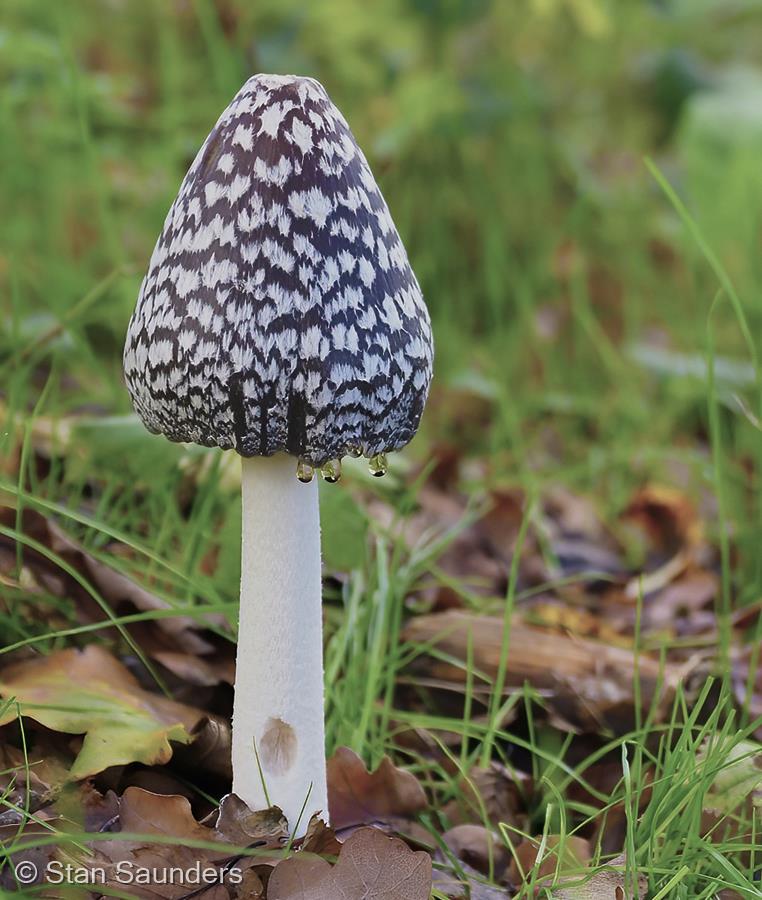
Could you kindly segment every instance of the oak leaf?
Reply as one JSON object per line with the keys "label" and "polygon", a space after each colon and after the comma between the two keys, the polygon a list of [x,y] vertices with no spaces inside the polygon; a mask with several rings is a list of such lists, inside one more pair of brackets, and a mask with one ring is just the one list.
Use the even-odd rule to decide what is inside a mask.
{"label": "oak leaf", "polygon": [[338,861],[333,867],[315,857],[305,858],[296,857],[279,864],[271,877],[268,888],[268,900],[429,900],[432,883],[432,858],[424,851],[413,851],[401,840],[389,837],[379,830],[372,828],[361,828],[352,834],[343,845]]}
{"label": "oak leaf", "polygon": [[0,726],[12,721],[19,715],[31,718],[54,731],[85,735],[81,749],[69,773],[71,780],[82,779],[115,765],[139,762],[149,765],[168,762],[172,755],[171,741],[186,743],[190,740],[189,731],[202,715],[200,711],[145,690],[122,664],[98,645],[90,645],[82,651],[68,649],[13,665],[0,672],[0,697],[8,703],[0,718]]}
{"label": "oak leaf", "polygon": [[337,830],[355,825],[412,817],[427,808],[427,799],[422,787],[413,774],[396,767],[388,757],[384,757],[376,770],[370,774],[358,755],[348,748],[340,746],[327,762],[328,794],[331,826]]}

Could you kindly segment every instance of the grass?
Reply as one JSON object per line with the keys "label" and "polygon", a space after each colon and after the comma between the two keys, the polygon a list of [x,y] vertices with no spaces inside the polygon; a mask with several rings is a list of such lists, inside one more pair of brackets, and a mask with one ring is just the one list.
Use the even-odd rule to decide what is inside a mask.
{"label": "grass", "polygon": [[[495,485],[518,485],[532,498],[557,482],[593,497],[605,520],[614,521],[638,485],[679,480],[687,496],[716,503],[711,535],[722,556],[721,657],[730,657],[730,614],[762,594],[761,428],[762,270],[757,262],[762,186],[756,170],[762,136],[744,121],[731,130],[717,125],[696,91],[702,78],[724,92],[734,64],[757,64],[761,25],[750,4],[717,3],[700,14],[687,3],[519,2],[392,2],[361,9],[348,0],[304,4],[295,0],[109,4],[95,0],[61,8],[39,0],[6,0],[0,19],[2,144],[0,160],[0,310],[0,494],[14,505],[50,514],[91,552],[144,582],[184,615],[222,613],[235,622],[240,530],[234,463],[221,454],[171,445],[148,435],[132,416],[121,378],[121,343],[146,261],[186,166],[220,110],[251,70],[300,71],[318,75],[344,110],[379,177],[431,309],[437,344],[436,388],[420,435],[381,487],[398,514],[388,530],[364,520],[334,492],[324,492],[327,560],[349,575],[327,587],[327,737],[329,749],[347,743],[373,765],[388,751],[418,774],[440,807],[461,796],[471,768],[519,749],[533,768],[530,834],[565,839],[602,814],[624,809],[628,869],[647,875],[650,898],[714,898],[722,888],[759,897],[759,812],[745,809],[707,838],[700,827],[705,795],[753,730],[748,714],[733,718],[725,667],[697,700],[680,695],[665,726],[647,716],[628,734],[607,740],[582,760],[568,760],[570,740],[532,718],[539,701],[529,687],[506,698],[495,690],[485,719],[474,715],[482,674],[467,666],[461,716],[398,708],[396,687],[408,662],[430,648],[405,645],[399,635],[413,586],[443,577],[436,561],[454,534],[428,536],[411,551],[401,538],[417,492],[403,484],[406,461],[424,465],[438,445],[455,444],[466,461],[488,461],[464,487],[478,497]],[[33,596],[0,607],[2,653],[32,645],[44,652],[99,638],[100,625],[49,628]],[[434,766],[398,741],[405,726],[430,731],[450,764]],[[585,775],[603,757],[620,759],[621,779],[603,796]],[[118,616],[91,583],[74,574],[116,627],[164,613]],[[636,347],[651,343],[666,351],[667,368],[656,372],[637,361]],[[497,607],[508,619],[518,591],[515,566]],[[725,375],[736,362],[751,367],[751,384],[733,384]],[[695,374],[681,374],[678,354],[692,354],[707,364]],[[519,733],[504,724],[513,707],[526,711],[527,728]],[[511,854],[523,836],[504,823],[498,833]],[[19,520],[1,533],[17,538],[20,560],[31,540],[19,532]],[[526,874],[525,897],[540,883],[539,863]],[[66,616],[59,599],[48,597],[42,609]],[[114,540],[130,552],[117,560],[107,547]],[[67,562],[43,546],[40,551],[65,571]],[[349,485],[368,481],[350,464]],[[218,555],[213,575],[205,564],[211,550]],[[587,792],[588,800],[572,799],[573,785]],[[444,823],[430,819],[432,842]],[[476,606],[465,584],[452,586]],[[759,89],[748,70],[744,90]]]}

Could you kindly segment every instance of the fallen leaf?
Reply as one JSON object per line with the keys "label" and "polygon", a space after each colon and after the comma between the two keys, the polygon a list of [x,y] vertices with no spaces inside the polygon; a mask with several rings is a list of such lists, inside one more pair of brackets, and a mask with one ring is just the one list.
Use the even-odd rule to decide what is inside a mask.
{"label": "fallen leaf", "polygon": [[208,713],[196,723],[191,732],[192,743],[178,748],[176,754],[179,763],[189,770],[197,771],[202,770],[219,776],[229,782],[232,778],[231,741],[231,724],[229,719]]}
{"label": "fallen leaf", "polygon": [[33,843],[36,837],[45,839],[50,833],[38,825],[29,824],[21,830],[16,824],[0,827],[0,844],[4,849],[4,864],[0,872],[0,896],[15,897],[20,887],[15,876],[16,871],[24,872],[23,862],[27,864],[27,871],[36,873],[36,877],[24,884],[24,888],[30,888],[34,885],[41,885],[46,868],[55,856],[55,848],[51,846],[30,847],[14,853],[13,848],[15,843]]}
{"label": "fallen leaf", "polygon": [[128,787],[119,801],[119,825],[121,831],[142,834],[152,834],[163,835],[180,840],[187,839],[206,841],[214,841],[217,837],[214,831],[198,823],[194,818],[188,798],[178,795],[161,795],[135,787]]}
{"label": "fallen leaf", "polygon": [[30,734],[25,751],[7,744],[0,745],[0,795],[9,808],[4,809],[0,806],[0,824],[5,824],[14,813],[10,805],[15,805],[33,812],[52,800],[57,794],[61,785],[67,780],[68,767],[47,741],[41,742],[34,741]]}
{"label": "fallen leaf", "polygon": [[584,538],[599,545],[613,547],[614,543],[591,499],[573,493],[562,485],[552,485],[543,493],[542,502],[543,513],[559,532],[567,537]]}
{"label": "fallen leaf", "polygon": [[[136,876],[129,883],[129,894],[144,900],[178,900],[205,886],[202,900],[230,900],[225,880],[230,878],[228,864],[231,859],[231,848],[218,832],[196,821],[187,798],[177,795],[160,795],[138,788],[132,787],[127,789],[119,800],[118,829],[110,840],[93,842],[91,846],[92,855],[78,862],[81,867],[90,867],[93,873],[106,872],[105,887],[124,891],[125,877]],[[204,849],[187,846],[187,842],[219,843],[219,848]],[[150,874],[152,870],[159,873],[144,884],[138,878],[141,872]],[[142,841],[124,837],[128,834],[146,835]],[[164,840],[151,842],[152,834]]]}
{"label": "fallen leaf", "polygon": [[[583,731],[611,730],[619,734],[631,727],[634,719],[633,685],[636,673],[636,658],[629,650],[582,638],[572,637],[528,626],[517,615],[512,622],[509,651],[506,659],[505,690],[519,689],[527,682],[540,691],[551,711],[563,722]],[[433,645],[446,655],[466,662],[471,644],[474,668],[485,673],[491,683],[497,674],[502,650],[503,622],[501,618],[451,610],[412,619],[403,630],[403,640],[423,646]],[[637,660],[642,708],[647,712],[655,702],[660,716],[667,707],[685,670],[670,663],[661,664],[642,652]],[[422,655],[411,667],[413,672],[461,683],[465,680],[465,668]]]}
{"label": "fallen leaf", "polygon": [[229,884],[228,890],[231,896],[239,900],[262,900],[266,897],[265,890],[265,884],[256,867],[252,867],[245,870],[242,874],[240,884]]}
{"label": "fallen leaf", "polygon": [[695,548],[703,540],[703,525],[691,500],[682,492],[674,487],[652,484],[644,487],[634,495],[623,515],[623,519],[636,524],[643,528],[657,551],[664,556],[671,557],[684,548]]}
{"label": "fallen leaf", "polygon": [[[524,838],[514,848],[508,871],[508,881],[518,888],[532,873],[540,880],[559,872],[578,871],[586,866],[593,855],[588,841],[575,835],[560,836],[550,835],[545,838],[544,845],[541,838]],[[542,859],[537,858],[542,849]]]}
{"label": "fallen leaf", "polygon": [[150,792],[164,796],[177,795],[184,796],[190,800],[195,799],[195,791],[186,780],[181,780],[181,776],[177,775],[176,755],[179,750],[186,749],[187,745],[175,744],[173,748],[172,766],[124,766],[109,770],[98,778],[99,783],[114,790],[111,776],[119,772],[117,787],[123,791],[130,787],[137,787]]}
{"label": "fallen leaf", "polygon": [[316,896],[313,892],[316,886],[324,879],[331,877],[331,866],[327,861],[315,856],[304,856],[299,854],[278,864],[269,879],[267,896],[269,900],[311,900]]}
{"label": "fallen leaf", "polygon": [[466,863],[460,863],[458,873],[448,861],[438,856],[438,866],[434,874],[433,887],[440,893],[453,900],[503,900],[514,895],[512,891],[486,883],[478,871]]}
{"label": "fallen leaf", "polygon": [[542,495],[537,525],[544,535],[544,541],[553,559],[548,563],[553,579],[563,580],[573,576],[572,583],[559,585],[558,595],[576,597],[586,585],[597,584],[603,581],[620,580],[626,572],[621,547],[601,521],[591,501],[560,486],[550,486]]}
{"label": "fallen leaf", "polygon": [[624,573],[624,566],[619,553],[593,542],[586,538],[559,536],[549,542],[557,564],[551,569],[551,575],[555,578],[562,579],[574,577],[577,588],[584,582],[579,579],[586,574],[588,582],[597,582],[603,580],[603,575],[608,580],[620,579]]}
{"label": "fallen leaf", "polygon": [[306,834],[301,842],[300,848],[302,852],[311,853],[321,856],[338,857],[342,844],[338,841],[334,829],[328,825],[319,816],[314,815],[309,822]]}
{"label": "fallen leaf", "polygon": [[[276,896],[270,898],[271,886],[268,892],[268,900],[429,900],[432,883],[432,862],[428,852],[410,850],[403,841],[388,836],[375,828],[361,828],[352,834],[344,844],[335,866],[326,868],[326,862],[310,863],[306,861],[288,860],[277,866],[270,880],[270,887],[275,879]],[[287,870],[278,878],[280,868]]]}
{"label": "fallen leaf", "polygon": [[[99,833],[110,831],[118,822],[120,801],[118,797],[113,791],[109,790],[104,794],[95,789],[90,781],[85,781],[79,787],[79,797],[73,798],[63,806],[64,815],[68,812],[69,821],[81,821],[84,831],[88,832]],[[65,796],[65,801],[70,799]]]}
{"label": "fallen leaf", "polygon": [[[552,900],[640,900],[646,896],[648,885],[646,877],[641,874],[637,875],[636,893],[633,894],[628,883],[628,875],[623,871],[615,871],[605,868],[596,872],[586,879],[578,878],[570,879],[568,884],[560,884],[551,893]],[[624,860],[621,858],[610,861],[609,866],[624,866]]]}
{"label": "fallen leaf", "polygon": [[226,872],[215,860],[209,858],[209,851],[186,847],[180,840],[154,844],[123,840],[117,835],[113,841],[97,841],[91,847],[91,855],[77,861],[77,868],[90,868],[93,882],[98,884],[105,895],[125,896],[125,880],[129,878],[129,896],[149,900],[180,900],[204,886],[203,900],[229,900],[229,893],[224,884]]}
{"label": "fallen leaf", "polygon": [[[176,615],[158,618],[125,626],[148,655],[156,659],[180,677],[195,684],[210,685],[223,680],[234,683],[234,644],[227,642],[221,644],[212,633],[203,633],[207,623],[218,628],[227,627],[224,615],[209,614],[201,621],[178,611]],[[79,543],[72,538],[52,519],[28,507],[22,511],[21,528],[23,533],[50,550],[96,589],[116,617],[135,613],[172,610],[172,606],[165,600],[91,554]],[[25,546],[23,552],[24,563],[41,589],[71,601],[79,620],[87,624],[107,620],[102,608],[79,581],[44,554],[31,547]],[[0,506],[0,523],[9,528],[16,527],[16,510]],[[15,566],[15,540],[0,534],[0,545],[10,549]],[[124,545],[114,545],[113,552],[117,552]]]}
{"label": "fallen leaf", "polygon": [[496,840],[495,836],[486,828],[482,825],[474,824],[461,824],[453,827],[442,835],[442,839],[454,856],[459,860],[485,875],[492,871],[499,875],[504,870],[508,860],[508,852],[505,846]]}
{"label": "fallen leaf", "polygon": [[[395,538],[412,548],[446,537],[442,551],[437,558],[437,569],[459,584],[459,590],[489,596],[504,587],[507,576],[506,559],[498,559],[479,532],[476,522],[470,520],[468,498],[452,491],[444,491],[426,483],[417,494],[419,509],[399,522],[394,507],[376,498],[367,501],[366,505],[374,521],[383,529],[395,528]],[[431,605],[462,603],[459,596],[445,586],[435,584],[418,592]]]}
{"label": "fallen leaf", "polygon": [[69,773],[70,779],[81,779],[102,771],[110,766],[134,762],[148,764],[165,763],[173,756],[170,741],[186,743],[190,740],[189,731],[203,715],[200,711],[144,690],[124,666],[98,645],[90,645],[83,650],[66,649],[44,657],[37,657],[8,667],[0,672],[0,696],[11,701],[0,720],[0,726],[16,719],[18,702],[21,715],[33,719],[48,728],[65,733],[85,735],[81,749]]}
{"label": "fallen leaf", "polygon": [[662,590],[646,598],[643,611],[642,629],[646,632],[667,628],[679,634],[678,624],[683,620],[691,618],[695,613],[711,605],[718,592],[718,576],[712,572],[701,570],[694,570],[685,573],[682,577],[668,585]]}
{"label": "fallen leaf", "polygon": [[223,682],[234,686],[235,678],[234,644],[227,641],[219,641],[217,650],[208,657],[200,656],[193,653],[164,649],[163,643],[158,640],[156,632],[150,627],[152,622],[139,623],[142,627],[131,626],[130,630],[143,650],[183,682],[200,687],[211,687]]}
{"label": "fallen leaf", "polygon": [[[612,616],[605,618],[597,612],[591,612],[581,604],[568,603],[549,595],[542,594],[531,598],[520,607],[526,623],[546,628],[552,628],[568,635],[596,638],[611,644],[628,647],[632,645],[632,634],[621,634],[625,629],[621,627],[622,614],[620,609]],[[609,598],[613,592],[610,587],[604,596]],[[634,622],[634,612],[628,619]],[[627,612],[632,608],[628,603]],[[609,611],[604,607],[604,613]]]}
{"label": "fallen leaf", "polygon": [[236,794],[231,793],[222,798],[214,827],[216,832],[228,842],[241,847],[250,847],[255,846],[262,849],[281,849],[287,842],[290,834],[287,822],[281,810],[275,806],[265,810],[252,811]]}
{"label": "fallen leaf", "polygon": [[525,774],[493,760],[486,768],[476,767],[469,772],[467,777],[460,780],[457,798],[446,805],[443,811],[449,821],[455,823],[463,823],[480,822],[485,813],[490,822],[505,822],[520,831],[526,831],[528,817],[527,803],[532,791],[531,778]]}
{"label": "fallen leaf", "polygon": [[328,795],[331,826],[337,830],[356,825],[387,821],[391,819],[413,817],[427,808],[427,798],[419,782],[411,773],[396,767],[388,757],[384,757],[376,771],[369,773],[360,757],[349,748],[339,747],[327,762]]}

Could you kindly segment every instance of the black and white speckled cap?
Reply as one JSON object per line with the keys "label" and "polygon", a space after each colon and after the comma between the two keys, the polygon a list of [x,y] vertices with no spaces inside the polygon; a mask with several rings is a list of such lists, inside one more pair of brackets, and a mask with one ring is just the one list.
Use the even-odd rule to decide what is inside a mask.
{"label": "black and white speckled cap", "polygon": [[431,380],[433,348],[430,322],[421,292],[384,199],[346,121],[316,80],[289,76],[258,75],[249,79],[220,117],[186,175],[154,250],[128,330],[124,355],[125,378],[136,411],[148,429],[173,440],[234,449],[245,457],[286,451],[316,466],[355,450],[370,456],[405,446],[417,430]]}

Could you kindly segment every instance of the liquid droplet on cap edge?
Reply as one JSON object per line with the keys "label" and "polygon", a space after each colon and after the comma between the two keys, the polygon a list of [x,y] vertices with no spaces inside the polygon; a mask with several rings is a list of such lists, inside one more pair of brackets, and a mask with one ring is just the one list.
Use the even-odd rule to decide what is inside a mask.
{"label": "liquid droplet on cap edge", "polygon": [[341,460],[337,459],[326,462],[321,468],[321,474],[324,480],[329,483],[337,483],[341,477]]}
{"label": "liquid droplet on cap edge", "polygon": [[300,459],[297,464],[296,473],[297,479],[302,483],[310,483],[313,479],[315,470],[313,466],[305,461]]}
{"label": "liquid droplet on cap edge", "polygon": [[385,475],[388,469],[388,461],[385,453],[380,453],[370,458],[368,466],[370,473],[375,477],[381,477]]}

